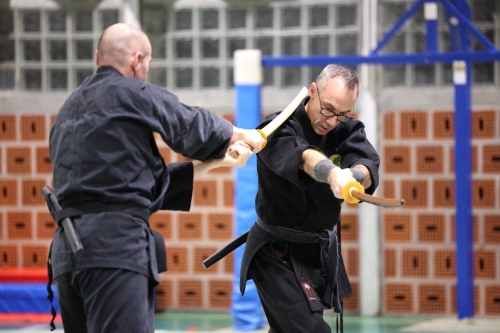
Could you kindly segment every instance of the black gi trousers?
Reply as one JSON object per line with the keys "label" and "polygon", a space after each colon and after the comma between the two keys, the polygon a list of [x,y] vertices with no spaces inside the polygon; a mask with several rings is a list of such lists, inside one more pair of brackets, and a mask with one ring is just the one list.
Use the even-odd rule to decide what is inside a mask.
{"label": "black gi trousers", "polygon": [[319,251],[319,246],[315,244],[301,244],[282,241],[274,241],[263,246],[255,255],[249,268],[250,274],[258,291],[260,299],[270,326],[270,333],[330,333],[331,329],[323,317],[323,310],[330,307],[323,301],[323,297],[331,296],[331,290],[322,273]]}
{"label": "black gi trousers", "polygon": [[147,276],[129,270],[109,268],[88,268],[64,274],[55,278],[61,315],[65,332],[76,333],[154,333],[154,285]]}

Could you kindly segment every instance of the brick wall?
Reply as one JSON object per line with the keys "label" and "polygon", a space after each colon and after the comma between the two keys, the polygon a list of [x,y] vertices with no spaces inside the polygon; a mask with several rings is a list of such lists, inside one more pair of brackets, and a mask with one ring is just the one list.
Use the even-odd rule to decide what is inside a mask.
{"label": "brick wall", "polygon": [[[383,127],[381,152],[382,162],[381,167],[383,196],[404,197],[407,207],[394,209],[382,209],[382,231],[384,261],[383,308],[384,313],[427,314],[437,314],[448,315],[456,313],[455,233],[454,144],[453,112],[444,110],[401,110],[384,113],[382,121]],[[500,314],[500,133],[500,112],[496,110],[475,110],[472,117],[473,141],[472,168],[475,286],[475,304],[477,316]]]}
{"label": "brick wall", "polygon": [[40,194],[43,187],[47,184],[51,185],[52,171],[48,150],[48,139],[49,131],[54,119],[53,115],[3,114],[0,118],[0,267],[46,267],[48,247],[56,226],[46,208],[45,202]]}
{"label": "brick wall", "polygon": [[[162,281],[157,294],[158,308],[229,308],[233,273],[232,257],[227,258],[206,271],[201,261],[233,238],[233,195],[234,179],[233,170],[229,168],[221,168],[209,172],[195,181],[194,187],[193,206],[190,213],[172,212],[158,212],[151,217],[151,227],[163,234],[168,248],[169,273],[161,275]],[[40,194],[44,185],[52,185],[52,170],[48,148],[48,136],[56,115],[44,115],[2,114],[0,118],[0,267],[34,267],[45,268],[48,250],[52,236],[57,226],[48,212],[45,202]],[[160,151],[166,162],[185,161],[184,157],[171,151],[162,141],[157,139]]]}
{"label": "brick wall", "polygon": [[[383,289],[383,312],[389,314],[452,314],[456,312],[455,299],[454,164],[453,112],[438,110],[400,110],[382,115],[383,133],[379,151],[381,155],[381,194],[388,197],[404,198],[407,204],[405,208],[382,209]],[[157,292],[158,309],[175,308],[227,309],[230,305],[233,271],[233,257],[229,256],[208,270],[202,267],[201,261],[233,238],[233,206],[234,170],[222,167],[208,173],[195,180],[192,212],[158,212],[151,217],[151,226],[163,234],[167,245],[169,271],[161,275],[162,280]],[[2,114],[0,118],[0,267],[45,267],[48,247],[56,227],[39,192],[45,184],[52,184],[52,170],[48,150],[48,137],[55,115]],[[473,166],[474,232],[476,307],[478,316],[500,315],[500,110],[478,110],[473,112]],[[359,312],[359,235],[358,206],[344,203],[342,219],[342,253],[355,293],[345,301],[346,312]],[[166,162],[185,161],[184,157],[173,152],[158,138],[159,149]]]}
{"label": "brick wall", "polygon": [[[157,305],[160,310],[169,308],[190,309],[229,309],[232,292],[233,268],[233,257],[229,256],[219,262],[209,269],[205,269],[202,264],[203,260],[233,239],[233,207],[234,171],[230,168],[219,168],[212,170],[196,179],[194,185],[192,208],[190,212],[168,212],[164,211],[153,214],[150,221],[152,228],[161,232],[165,238],[167,249],[168,272],[161,274],[161,281],[157,294]],[[157,137],[157,143],[166,162],[186,161],[186,158],[170,150],[166,144]],[[226,119],[233,121],[232,116],[224,115]]]}

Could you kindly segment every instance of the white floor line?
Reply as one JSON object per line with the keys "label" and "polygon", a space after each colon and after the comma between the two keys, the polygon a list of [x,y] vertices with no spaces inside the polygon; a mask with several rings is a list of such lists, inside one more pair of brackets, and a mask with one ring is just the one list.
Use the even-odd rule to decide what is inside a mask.
{"label": "white floor line", "polygon": [[402,332],[414,332],[451,333],[496,333],[500,332],[500,319],[485,319],[459,320],[456,318],[439,318],[423,322],[401,329]]}

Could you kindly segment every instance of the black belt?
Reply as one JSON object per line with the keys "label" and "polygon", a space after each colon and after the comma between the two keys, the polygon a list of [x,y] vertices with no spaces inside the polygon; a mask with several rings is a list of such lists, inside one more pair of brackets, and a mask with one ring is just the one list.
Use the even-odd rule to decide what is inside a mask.
{"label": "black belt", "polygon": [[96,202],[88,202],[63,209],[57,212],[55,218],[59,225],[61,220],[67,217],[72,217],[95,213],[95,214],[105,212],[114,212],[128,214],[142,219],[148,223],[150,215],[149,209],[144,207],[134,206],[123,204],[107,204]]}
{"label": "black belt", "polygon": [[[67,217],[74,217],[86,214],[109,212],[123,213],[140,218],[146,222],[149,225],[150,212],[148,208],[136,206],[132,206],[127,204],[105,204],[98,202],[87,202],[79,205],[65,208],[56,213],[56,220],[58,222]],[[155,240],[155,249],[158,266],[158,270],[160,273],[167,270],[166,249],[164,240],[162,235],[156,231],[150,228],[152,234]]]}
{"label": "black belt", "polygon": [[338,295],[337,275],[338,270],[340,253],[338,247],[338,241],[335,233],[333,230],[325,229],[318,233],[305,232],[303,231],[287,228],[269,225],[260,219],[257,219],[257,224],[264,230],[277,237],[286,241],[298,243],[307,243],[311,244],[315,243],[321,246],[320,256],[322,267],[327,281],[331,288],[335,291],[331,302],[333,307],[342,311],[340,301]]}

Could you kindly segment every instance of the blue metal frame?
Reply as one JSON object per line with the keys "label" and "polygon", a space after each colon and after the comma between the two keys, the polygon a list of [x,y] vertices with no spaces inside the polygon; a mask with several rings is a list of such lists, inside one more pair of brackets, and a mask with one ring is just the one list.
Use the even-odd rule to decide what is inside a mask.
{"label": "blue metal frame", "polygon": [[471,171],[472,170],[471,147],[471,72],[472,62],[464,62],[465,68],[466,81],[462,83],[455,82],[455,110],[454,114],[455,160],[455,192],[456,212],[455,217],[456,239],[456,272],[457,313],[459,319],[474,317],[474,274],[473,251],[473,229]]}
{"label": "blue metal frame", "polygon": [[400,18],[393,26],[384,36],[375,48],[375,49],[370,52],[370,55],[374,55],[378,53],[389,41],[396,33],[405,23],[423,4],[427,0],[417,0]]}
{"label": "blue metal frame", "polygon": [[500,61],[500,50],[490,50],[488,51],[470,51],[448,52],[439,53],[434,52],[407,54],[389,54],[377,55],[379,54],[365,56],[357,55],[321,56],[321,55],[304,57],[300,56],[286,56],[280,57],[262,56],[262,63],[264,67],[274,67],[278,66],[282,67],[305,66],[318,66],[334,63],[341,63],[345,65],[374,64],[419,64],[442,63],[451,63],[458,60],[477,62],[481,62]]}
{"label": "blue metal frame", "polygon": [[[460,23],[464,24],[471,34],[479,40],[487,49],[492,50],[497,50],[494,44],[477,29],[470,21],[470,8],[468,8],[468,13],[465,14],[469,16],[465,16],[462,12],[448,0],[437,0],[441,2],[448,12],[453,15],[458,19]],[[469,7],[466,3],[461,7]]]}
{"label": "blue metal frame", "polygon": [[[310,56],[306,57],[296,56],[275,57],[265,56],[261,59],[263,67],[286,66],[323,66],[332,63],[341,63],[347,65],[372,64],[415,64],[450,63],[458,61],[465,65],[463,81],[455,83],[455,175],[456,225],[457,311],[459,319],[474,317],[474,277],[472,227],[471,170],[471,70],[472,62],[483,62],[500,61],[500,51],[470,22],[471,12],[470,7],[466,0],[417,0],[411,6],[385,35],[374,49],[366,56],[351,55],[329,56]],[[411,54],[386,54],[382,55],[378,53],[406,22],[425,2],[440,2],[445,8],[447,13],[453,52],[437,53],[437,22],[426,22],[428,37],[426,41],[427,52]],[[473,35],[486,49],[485,51],[470,51],[469,34]],[[455,18],[453,23],[451,17]]]}

